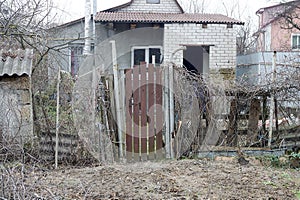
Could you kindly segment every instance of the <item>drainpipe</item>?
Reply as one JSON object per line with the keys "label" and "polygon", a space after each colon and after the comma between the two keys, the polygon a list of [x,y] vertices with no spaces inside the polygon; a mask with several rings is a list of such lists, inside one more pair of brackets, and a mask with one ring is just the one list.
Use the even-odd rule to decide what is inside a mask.
{"label": "drainpipe", "polygon": [[85,27],[84,31],[85,35],[84,34],[85,42],[83,52],[84,55],[90,55],[91,53],[92,35],[92,31],[91,29],[93,28],[91,22],[93,21],[92,16],[91,0],[86,0],[85,7]]}
{"label": "drainpipe", "polygon": [[[95,19],[97,12],[97,0],[93,0],[92,15],[92,33],[94,46],[96,46],[96,30],[95,23]],[[94,51],[95,53],[95,49],[94,47]]]}

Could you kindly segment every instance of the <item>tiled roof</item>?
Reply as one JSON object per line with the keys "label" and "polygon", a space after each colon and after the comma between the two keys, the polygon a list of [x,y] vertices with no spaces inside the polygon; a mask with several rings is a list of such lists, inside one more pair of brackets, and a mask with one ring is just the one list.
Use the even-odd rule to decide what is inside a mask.
{"label": "tiled roof", "polygon": [[21,76],[25,74],[29,76],[31,76],[32,67],[33,55],[33,51],[32,49],[28,49],[24,50],[19,49],[15,51],[13,50],[7,50],[1,49],[0,52],[0,76],[2,76],[6,75],[11,76],[16,75]]}
{"label": "tiled roof", "polygon": [[238,24],[242,26],[243,22],[228,17],[220,14],[195,14],[179,13],[181,14],[173,13],[145,13],[123,12],[98,12],[95,18],[95,22],[120,22],[129,23],[133,22],[142,23],[193,23],[216,24]]}
{"label": "tiled roof", "polygon": [[[295,6],[296,8],[298,3],[299,5],[299,0],[296,0],[292,1],[283,3],[275,4],[276,5],[260,8],[256,13],[256,14],[260,14],[266,10],[271,9],[276,7],[280,7],[281,5],[281,7],[286,6],[284,7],[289,6],[291,6],[295,8]],[[284,9],[283,10],[283,11],[287,9],[286,8]]]}

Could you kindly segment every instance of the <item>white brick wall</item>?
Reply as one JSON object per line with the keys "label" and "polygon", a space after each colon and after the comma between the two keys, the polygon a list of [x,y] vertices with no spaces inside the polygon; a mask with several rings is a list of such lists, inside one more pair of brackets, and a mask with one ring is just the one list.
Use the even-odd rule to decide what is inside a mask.
{"label": "white brick wall", "polygon": [[147,5],[146,0],[134,0],[132,4],[129,6],[120,10],[120,11],[125,12],[139,12],[164,13],[181,13],[181,11],[177,4],[176,4],[175,0],[160,0],[160,4],[148,4]]}
{"label": "white brick wall", "polygon": [[[225,25],[212,24],[208,24],[208,28],[202,28],[202,24],[180,24],[165,24],[164,35],[164,57],[166,62],[170,61],[171,55],[175,50],[181,47],[180,45],[214,45],[210,47],[210,69],[229,68],[235,68],[236,64],[236,36],[235,32],[233,28],[229,28]],[[183,53],[184,52],[180,51],[173,56],[176,58],[175,62],[182,63],[183,57]]]}

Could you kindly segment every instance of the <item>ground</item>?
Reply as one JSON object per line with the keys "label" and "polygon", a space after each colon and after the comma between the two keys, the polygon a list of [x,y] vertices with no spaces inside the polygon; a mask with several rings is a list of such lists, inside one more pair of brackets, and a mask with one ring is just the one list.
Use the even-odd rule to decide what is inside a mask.
{"label": "ground", "polygon": [[215,161],[205,160],[189,160],[149,162],[122,164],[116,164],[74,169],[67,169],[64,167],[58,170],[45,170],[33,171],[26,176],[25,182],[30,183],[36,182],[34,189],[36,197],[41,197],[45,199],[297,199],[295,194],[300,192],[300,175],[299,170],[274,168],[262,166],[257,161],[251,160],[249,164],[245,165],[241,165],[234,159],[220,159]]}

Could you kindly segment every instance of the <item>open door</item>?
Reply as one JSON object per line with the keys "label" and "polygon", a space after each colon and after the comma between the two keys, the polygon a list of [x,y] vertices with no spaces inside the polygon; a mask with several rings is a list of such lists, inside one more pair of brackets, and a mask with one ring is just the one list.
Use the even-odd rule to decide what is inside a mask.
{"label": "open door", "polygon": [[184,56],[183,63],[186,68],[190,71],[194,72],[195,73],[202,74],[204,75],[209,73],[209,56],[210,46],[187,46],[187,50],[185,51],[184,52]]}

